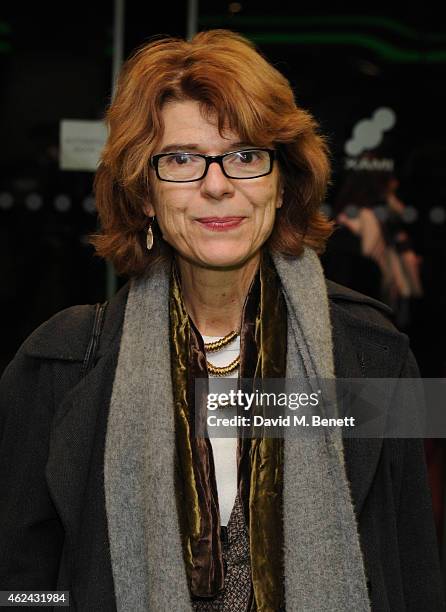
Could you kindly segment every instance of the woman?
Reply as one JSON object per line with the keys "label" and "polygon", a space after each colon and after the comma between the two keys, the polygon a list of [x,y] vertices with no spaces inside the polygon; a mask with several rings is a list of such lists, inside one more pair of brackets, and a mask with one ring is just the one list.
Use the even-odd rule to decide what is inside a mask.
{"label": "woman", "polygon": [[[408,331],[410,326],[410,307],[421,297],[423,292],[419,269],[420,261],[414,250],[402,219],[405,205],[395,194],[400,184],[391,171],[373,170],[352,170],[346,173],[336,201],[337,217],[341,230],[329,246],[325,258],[325,271],[330,278],[384,301],[392,308],[398,328]],[[387,213],[387,217],[383,222],[378,219],[373,209],[379,206],[383,207]]]}
{"label": "woman", "polygon": [[61,312],[44,324],[24,343],[2,380],[2,480],[1,589],[70,589],[72,610],[224,610],[297,611],[443,609],[437,556],[421,446],[418,440],[345,440],[336,434],[297,440],[243,438],[229,457],[227,448],[194,435],[194,379],[210,375],[270,378],[397,377],[415,375],[406,337],[391,327],[383,304],[324,281],[318,258],[332,227],[319,211],[329,174],[326,147],[311,116],[296,105],[288,82],[239,35],[219,30],[199,33],[191,42],[164,38],[143,47],[126,64],[107,116],[110,132],[96,179],[96,199],[103,230],[93,240],[99,254],[113,262],[118,272],[132,277],[108,305],[93,368],[79,382],[93,323],[94,307],[80,306]]}

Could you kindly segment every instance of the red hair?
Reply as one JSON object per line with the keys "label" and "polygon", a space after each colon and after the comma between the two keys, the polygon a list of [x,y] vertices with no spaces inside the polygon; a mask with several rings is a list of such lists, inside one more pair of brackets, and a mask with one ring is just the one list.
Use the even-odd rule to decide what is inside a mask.
{"label": "red hair", "polygon": [[198,33],[191,41],[172,38],[159,39],[143,46],[125,63],[119,79],[116,94],[106,114],[109,134],[95,179],[96,204],[101,224],[101,232],[90,237],[98,254],[112,261],[118,274],[140,276],[153,261],[166,253],[167,246],[156,226],[155,245],[152,251],[145,249],[145,230],[149,222],[143,207],[150,200],[149,177],[149,163],[163,132],[162,109],[167,100],[198,100],[204,113],[216,115],[220,132],[228,128],[239,135],[241,139],[259,146],[273,146],[277,149],[281,175],[284,188],[283,205],[277,212],[274,228],[268,242],[270,249],[286,255],[299,255],[306,244],[321,253],[332,230],[332,223],[319,210],[325,195],[330,173],[327,146],[312,115],[297,106],[289,83],[285,77],[262,57],[250,42],[238,34],[224,30],[212,30]]}

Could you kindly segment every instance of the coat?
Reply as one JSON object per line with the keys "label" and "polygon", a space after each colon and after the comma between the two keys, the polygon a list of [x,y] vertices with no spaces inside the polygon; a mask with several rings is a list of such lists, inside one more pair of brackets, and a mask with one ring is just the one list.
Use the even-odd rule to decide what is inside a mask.
{"label": "coat", "polygon": [[[70,590],[70,610],[104,612],[116,610],[107,528],[103,475],[103,465],[107,417],[117,360],[129,283],[110,300],[93,369],[81,380],[80,374],[93,323],[94,305],[75,306],[60,312],[43,324],[23,343],[0,381],[0,590]],[[439,612],[445,609],[429,489],[427,484],[422,439],[362,439],[346,438],[345,457],[373,612]],[[397,331],[389,320],[389,309],[378,301],[327,281],[333,332],[335,372],[340,378],[377,378],[418,377],[418,371],[406,336]]]}

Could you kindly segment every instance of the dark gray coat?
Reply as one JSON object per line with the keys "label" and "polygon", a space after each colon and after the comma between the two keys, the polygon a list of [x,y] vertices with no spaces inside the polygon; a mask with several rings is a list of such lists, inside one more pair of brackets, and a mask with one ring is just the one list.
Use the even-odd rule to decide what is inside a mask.
{"label": "dark gray coat", "polygon": [[[94,307],[89,305],[72,307],[57,314],[37,329],[24,343],[2,377],[0,386],[0,590],[28,590],[65,589],[71,592],[71,609],[80,611],[111,612],[116,609],[107,532],[103,478],[103,461],[107,416],[118,355],[128,284],[117,293],[108,306],[95,366],[86,377],[79,379],[93,320]],[[439,612],[445,610],[431,507],[421,439],[346,439],[345,444],[346,463],[360,535],[373,612]],[[328,288],[334,339],[336,376],[343,378],[378,377],[416,377],[418,373],[406,336],[396,331],[386,315],[387,307],[373,300],[330,282]]]}

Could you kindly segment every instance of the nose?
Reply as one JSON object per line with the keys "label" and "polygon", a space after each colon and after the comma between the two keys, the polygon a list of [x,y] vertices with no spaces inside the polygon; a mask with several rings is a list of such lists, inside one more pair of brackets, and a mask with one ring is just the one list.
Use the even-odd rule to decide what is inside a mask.
{"label": "nose", "polygon": [[235,189],[231,180],[225,176],[222,169],[217,162],[210,162],[206,176],[202,179],[201,188],[202,193],[215,200],[220,200],[226,197],[233,195]]}

